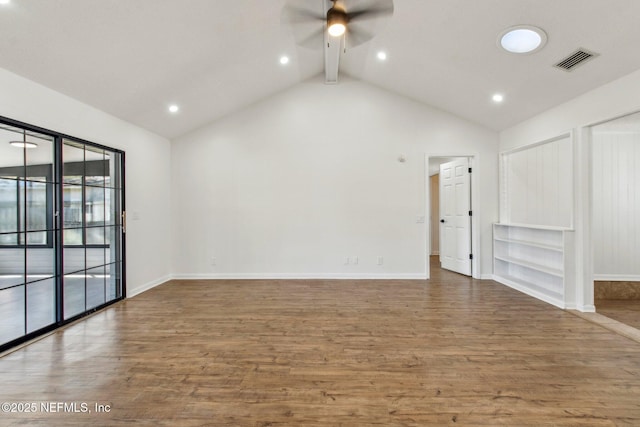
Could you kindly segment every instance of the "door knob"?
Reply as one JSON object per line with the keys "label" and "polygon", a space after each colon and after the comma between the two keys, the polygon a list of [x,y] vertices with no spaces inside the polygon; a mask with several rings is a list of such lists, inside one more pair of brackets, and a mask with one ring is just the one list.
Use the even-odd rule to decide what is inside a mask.
{"label": "door knob", "polygon": [[441,223],[445,223],[445,220],[443,219],[440,220]]}

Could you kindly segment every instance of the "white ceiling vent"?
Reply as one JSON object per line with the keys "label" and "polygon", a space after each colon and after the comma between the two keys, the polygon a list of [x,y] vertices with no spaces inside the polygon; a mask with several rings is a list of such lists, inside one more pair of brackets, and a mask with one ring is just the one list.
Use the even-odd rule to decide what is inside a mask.
{"label": "white ceiling vent", "polygon": [[565,71],[572,71],[576,67],[600,55],[582,48],[580,48],[556,64],[554,66]]}

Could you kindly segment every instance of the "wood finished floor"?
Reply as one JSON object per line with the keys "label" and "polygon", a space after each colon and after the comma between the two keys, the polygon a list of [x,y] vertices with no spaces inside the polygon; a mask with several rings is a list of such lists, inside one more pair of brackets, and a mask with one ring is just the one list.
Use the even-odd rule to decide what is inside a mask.
{"label": "wood finished floor", "polygon": [[454,425],[477,426],[589,426],[640,425],[640,344],[492,281],[477,281],[435,269],[431,281],[199,281],[171,282],[134,297],[0,359],[0,402],[85,402],[111,405],[110,413],[62,413],[14,414],[0,413],[1,426],[121,426],[435,426]]}
{"label": "wood finished floor", "polygon": [[598,313],[638,329],[640,329],[640,300],[596,300],[596,309]]}

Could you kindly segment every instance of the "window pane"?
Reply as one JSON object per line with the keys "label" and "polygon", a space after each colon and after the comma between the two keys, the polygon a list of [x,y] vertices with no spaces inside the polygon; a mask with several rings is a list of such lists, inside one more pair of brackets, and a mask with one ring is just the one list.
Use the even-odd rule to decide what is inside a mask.
{"label": "window pane", "polygon": [[117,254],[120,250],[120,235],[119,235],[121,228],[119,227],[112,226],[110,227],[106,227],[106,244],[109,246],[106,248],[105,263],[106,264],[117,261]]}
{"label": "window pane", "polygon": [[63,269],[65,274],[68,273],[72,273],[80,271],[85,270],[85,247],[69,247],[65,246],[63,253],[64,268]]}
{"label": "window pane", "polygon": [[55,323],[55,284],[54,279],[47,279],[27,285],[27,334]]}
{"label": "window pane", "polygon": [[105,260],[105,247],[87,247],[85,252],[86,256],[86,268],[88,269],[94,267],[102,266],[106,263]]}
{"label": "window pane", "polygon": [[85,279],[86,273],[83,271],[64,276],[64,287],[63,291],[64,297],[64,319],[68,319],[85,311]]}
{"label": "window pane", "polygon": [[87,270],[87,277],[86,281],[87,285],[87,310],[105,303],[105,271],[104,267]]}
{"label": "window pane", "polygon": [[25,290],[24,285],[0,290],[0,313],[2,313],[2,320],[0,323],[0,343],[5,343],[25,335]]}
{"label": "window pane", "polygon": [[[0,250],[0,289],[4,289],[8,287],[20,284],[25,283],[25,248],[4,248]],[[14,242],[18,242],[18,235],[16,234],[4,236],[12,238]],[[4,316],[0,310],[0,324]]]}
{"label": "window pane", "polygon": [[86,222],[86,226],[104,225],[105,221],[105,192],[104,188],[86,187],[85,216]]}
{"label": "window pane", "polygon": [[[18,231],[18,182],[14,180],[0,178],[0,233],[14,233]],[[17,244],[7,239],[0,235],[0,245],[11,244]]]}
{"label": "window pane", "polygon": [[[41,230],[45,230],[49,228],[47,225],[47,216],[48,212],[47,205],[47,188],[52,192],[52,184],[48,184],[37,182],[25,182],[26,190],[27,204],[26,202],[27,215],[26,219],[27,231]],[[46,233],[42,233],[45,234],[44,240],[39,244],[46,244]]]}
{"label": "window pane", "polygon": [[117,210],[117,206],[114,202],[116,199],[116,191],[119,190],[111,189],[106,188],[105,191],[105,225],[116,225],[118,217]]}
{"label": "window pane", "polygon": [[87,245],[105,245],[105,227],[91,227],[86,229],[86,233]]}
{"label": "window pane", "polygon": [[[63,192],[63,226],[65,229],[70,228],[78,228],[83,226],[83,219],[82,186],[74,185],[64,185]],[[71,240],[66,240],[64,244],[82,244],[82,238],[76,243],[72,243]]]}
{"label": "window pane", "polygon": [[88,146],[85,146],[85,181],[86,185],[103,187],[105,184],[105,180],[106,172],[105,167],[104,150]]}
{"label": "window pane", "polygon": [[[26,250],[27,258],[27,282],[32,282],[55,276],[55,254],[53,248],[31,247],[28,246]],[[28,236],[26,240],[30,240]],[[35,233],[27,233],[30,234],[37,234]]]}
{"label": "window pane", "polygon": [[84,144],[77,143],[65,140],[63,146],[63,182],[69,184],[82,184],[84,173]]}
{"label": "window pane", "polygon": [[108,300],[112,300],[121,296],[121,263],[113,263],[107,265],[105,270],[107,285],[107,296]]}
{"label": "window pane", "polygon": [[31,148],[25,150],[26,158],[25,179],[30,181],[49,182],[53,182],[53,168],[54,146],[52,137],[35,133],[30,133],[29,137],[32,144]]}

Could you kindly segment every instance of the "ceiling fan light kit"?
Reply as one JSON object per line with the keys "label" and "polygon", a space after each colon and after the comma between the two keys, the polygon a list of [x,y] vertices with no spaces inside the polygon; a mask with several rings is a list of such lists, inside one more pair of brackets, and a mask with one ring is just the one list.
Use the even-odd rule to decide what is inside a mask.
{"label": "ceiling fan light kit", "polygon": [[346,53],[348,49],[358,46],[371,40],[394,11],[393,0],[314,0],[322,4],[322,11],[316,9],[311,6],[311,2],[302,2],[298,0],[287,0],[282,12],[282,21],[288,23],[292,31],[297,44],[310,49],[323,48],[325,59],[325,84],[336,84],[338,80],[338,74],[340,55]]}
{"label": "ceiling fan light kit", "polygon": [[348,19],[346,13],[342,10],[336,7],[335,3],[334,6],[328,10],[327,15],[327,26],[329,35],[333,37],[340,37],[345,33]]}

